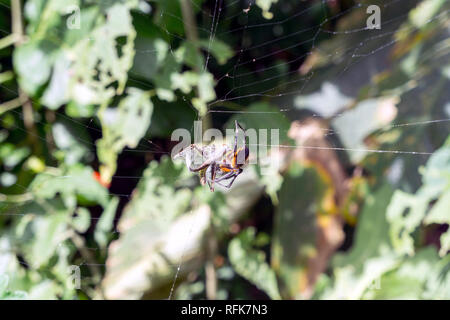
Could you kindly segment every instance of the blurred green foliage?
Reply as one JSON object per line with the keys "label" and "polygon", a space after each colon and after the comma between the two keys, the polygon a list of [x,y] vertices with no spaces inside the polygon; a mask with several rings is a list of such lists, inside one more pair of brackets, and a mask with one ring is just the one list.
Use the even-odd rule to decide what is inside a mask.
{"label": "blurred green foliage", "polygon": [[[450,212],[450,128],[447,121],[450,115],[449,3],[441,0],[404,1],[385,6],[382,1],[303,1],[257,0],[253,6],[244,1],[225,1],[222,13],[211,0],[139,0],[0,0],[0,277],[0,299],[264,298],[361,299],[450,299]],[[273,148],[267,157],[282,157],[281,165],[265,173],[263,161],[248,167],[230,191],[213,193],[198,184],[198,179],[182,164],[170,160],[171,134],[177,128],[192,130],[195,119],[202,119],[205,127],[232,128],[235,119],[249,129],[280,129],[281,152]],[[319,119],[327,126],[315,142],[324,145],[304,145],[291,122]],[[382,30],[365,29],[367,4],[382,5]],[[327,164],[338,164],[343,178],[339,181]],[[80,288],[74,287],[74,266],[80,270]],[[322,161],[318,149],[331,152]],[[327,235],[337,233],[333,245]],[[79,29],[72,26],[80,17]]]}

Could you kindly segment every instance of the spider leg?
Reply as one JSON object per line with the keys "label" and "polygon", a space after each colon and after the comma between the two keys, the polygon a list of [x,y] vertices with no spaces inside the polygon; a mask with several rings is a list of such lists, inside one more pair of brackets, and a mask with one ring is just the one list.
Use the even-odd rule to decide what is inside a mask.
{"label": "spider leg", "polygon": [[246,139],[247,135],[246,132],[240,124],[236,121],[235,126],[236,124],[236,131],[238,130],[237,127],[238,127],[243,131],[244,135],[244,139],[243,143],[244,141],[244,147],[246,144]]}
{"label": "spider leg", "polygon": [[238,177],[239,173],[233,173],[235,174],[227,179],[224,179],[224,181],[227,180],[231,179],[231,181],[227,184],[229,185],[222,184],[221,182],[217,182],[216,180],[216,183],[225,188],[230,189],[233,184],[236,178]]}
{"label": "spider leg", "polygon": [[213,162],[210,167],[211,169],[211,178],[212,179],[208,180],[208,184],[210,188],[211,191],[214,192],[214,186],[216,174],[216,164],[217,163]]}
{"label": "spider leg", "polygon": [[189,165],[189,170],[192,172],[197,172],[202,170],[206,168],[212,164],[211,161],[212,160],[208,160],[206,161],[198,167],[197,168],[190,166]]}
{"label": "spider leg", "polygon": [[[191,172],[197,172],[202,170],[208,167],[211,162],[210,160],[204,161],[201,165],[197,167],[193,167],[192,164],[193,159],[195,159],[194,152],[194,150],[198,152],[201,156],[202,158],[204,157],[204,153],[203,149],[200,148],[194,144],[191,144],[189,147],[185,148],[182,152],[186,151],[191,153],[187,155],[186,161],[188,168]],[[189,149],[191,150],[186,150]]]}
{"label": "spider leg", "polygon": [[[213,161],[212,159],[208,159],[199,166],[198,167],[194,167],[191,165],[188,167],[191,172],[197,172],[202,170],[206,168],[211,165]],[[195,145],[191,145],[191,147],[198,151],[201,155],[203,159],[204,154],[203,150],[198,147]]]}
{"label": "spider leg", "polygon": [[227,180],[233,177],[236,173],[237,172],[230,172],[221,177],[216,179],[215,182],[219,182],[225,180]]}
{"label": "spider leg", "polygon": [[228,189],[231,188],[231,187],[238,176],[239,175],[237,172],[231,180],[229,184],[225,186],[224,187]]}
{"label": "spider leg", "polygon": [[[232,186],[235,180],[243,171],[242,169],[238,169],[240,170],[238,171],[231,172],[223,176],[215,181],[219,185],[228,189]],[[229,180],[230,178],[231,180],[228,185],[225,185],[219,182]]]}
{"label": "spider leg", "polygon": [[240,126],[237,121],[236,119],[235,122],[235,134],[234,145],[234,149],[233,156],[235,155],[237,151],[238,139],[238,135],[239,131],[238,130],[238,126]]}
{"label": "spider leg", "polygon": [[221,182],[217,182],[219,183],[216,182],[217,186],[218,185],[224,188],[229,189],[230,188],[229,185],[226,185]]}
{"label": "spider leg", "polygon": [[[236,121],[235,122],[235,138],[234,145],[233,162],[233,166],[239,167],[244,165],[246,163],[248,151],[248,148],[246,144],[246,140],[247,136],[246,132],[240,124]],[[243,139],[243,143],[242,147],[238,149],[238,145],[239,129],[242,130],[243,134],[244,134]]]}
{"label": "spider leg", "polygon": [[199,152],[202,156],[203,154],[203,150],[198,147],[197,145],[193,144],[192,144],[189,146],[192,150],[192,148]]}

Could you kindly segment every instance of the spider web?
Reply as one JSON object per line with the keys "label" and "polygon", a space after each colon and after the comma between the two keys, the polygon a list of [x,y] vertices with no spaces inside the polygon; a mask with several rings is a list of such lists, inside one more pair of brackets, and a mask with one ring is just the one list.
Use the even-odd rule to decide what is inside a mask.
{"label": "spider web", "polygon": [[[343,52],[345,58],[337,77],[342,77],[348,70],[365,59],[393,46],[399,40],[392,37],[398,30],[398,26],[407,18],[407,14],[396,16],[384,21],[382,30],[373,32],[366,26],[337,31],[325,28],[326,24],[334,21],[355,11],[361,11],[365,13],[368,5],[358,2],[334,15],[329,16],[326,8],[328,4],[338,2],[331,0],[312,1],[307,7],[280,20],[253,24],[249,23],[249,11],[256,7],[254,1],[235,1],[228,3],[216,0],[212,14],[199,7],[204,16],[211,18],[211,27],[209,33],[209,48],[213,39],[219,39],[228,34],[241,33],[241,42],[234,55],[232,66],[224,73],[215,74],[216,82],[216,89],[221,86],[223,82],[228,81],[227,90],[218,96],[216,100],[208,104],[207,115],[220,113],[252,115],[251,114],[289,113],[293,108],[282,108],[274,112],[216,109],[233,101],[241,102],[245,105],[262,98],[278,98],[295,95],[301,95],[314,76],[314,72],[301,73],[298,66],[276,75],[266,75],[280,66],[302,64],[315,51],[321,51],[316,45],[321,34],[326,34],[330,36],[343,35],[352,35],[356,33],[367,33],[356,46],[338,48],[331,52],[324,52],[325,56],[330,59]],[[276,37],[272,40],[245,42],[247,35],[260,28],[269,28],[274,29],[312,12],[317,7],[322,8],[324,15],[323,20],[314,27],[299,30]],[[277,145],[266,145],[270,147],[293,148],[326,149],[339,152],[360,151],[375,153],[400,154],[410,156],[430,156],[432,152],[405,150],[360,149],[340,147],[328,147]],[[259,62],[292,49],[309,45],[307,52],[293,57],[289,60],[256,69],[251,67]],[[390,124],[384,126],[380,129],[385,130],[404,127],[448,124],[450,118]],[[227,31],[218,32],[218,26],[222,15],[223,22],[240,16],[244,16],[242,25]],[[282,42],[307,33],[312,34],[298,43],[283,45]],[[172,298],[174,289],[182,264],[181,257],[171,288],[169,299]],[[240,5],[241,9],[237,13],[228,15],[221,12],[234,5]],[[339,135],[341,131],[329,129],[324,129],[324,137]],[[429,19],[426,23],[430,23],[435,20],[447,16],[448,9]],[[401,0],[394,0],[383,4],[384,10],[394,5],[401,5]],[[253,52],[279,45],[277,49],[264,53],[258,52],[251,56]],[[204,70],[207,70],[210,55],[208,51]],[[293,76],[288,80],[277,81],[287,76]],[[261,89],[260,84],[267,84],[267,89]],[[385,27],[391,25],[390,31],[384,31]],[[199,27],[199,32],[205,31],[205,27]],[[410,31],[411,27],[406,27],[403,31]],[[383,43],[378,45],[379,39],[383,39]],[[317,113],[312,117],[321,117]],[[298,87],[292,91],[291,87]],[[342,115],[337,112],[336,117]]]}
{"label": "spider web", "polygon": [[[317,77],[314,71],[299,72],[303,63],[317,51],[322,51],[318,46],[324,35],[332,36],[361,34],[361,40],[355,45],[346,45],[329,52],[322,52],[328,59],[339,58],[337,79],[346,76],[353,68],[371,57],[388,50],[399,40],[392,37],[400,24],[407,18],[406,14],[383,20],[381,30],[370,30],[364,25],[338,31],[329,26],[344,16],[356,13],[365,14],[368,5],[357,1],[336,13],[330,12],[329,6],[340,2],[336,0],[307,1],[299,2],[298,8],[288,8],[284,18],[278,18],[276,14],[273,19],[263,22],[254,16],[262,14],[254,1],[234,0],[217,0],[199,5],[193,0],[189,0],[190,4],[197,9],[202,17],[203,24],[196,26],[201,39],[206,34],[209,50],[216,40],[226,41],[229,35],[240,35],[240,42],[233,48],[234,55],[224,72],[221,67],[213,71],[216,82],[217,99],[209,103],[206,115],[222,114],[269,115],[280,112],[287,115],[295,109],[282,107],[277,111],[247,111],[241,107],[262,99],[273,99],[281,106],[288,104],[282,98],[301,95],[308,92],[308,85]],[[294,23],[299,19],[304,19],[318,10],[323,11],[323,18],[312,27],[299,28],[291,32],[284,32],[284,26]],[[382,129],[438,125],[448,126],[449,118],[441,118],[428,120],[389,124]],[[171,154],[151,141],[143,140],[136,149],[124,149],[124,153],[142,153]],[[401,154],[408,156],[419,156],[428,157],[433,151],[360,149],[367,152]],[[62,111],[55,111],[58,115],[80,127],[102,132],[91,125],[93,118],[87,124],[67,116]],[[184,251],[178,263],[173,265],[176,269],[168,300],[173,297],[176,284],[182,268]],[[400,5],[407,0],[392,0],[381,5],[385,10]],[[427,24],[447,16],[449,12],[448,8],[426,21]],[[213,58],[207,49],[204,71],[210,70]],[[268,38],[256,39],[251,38],[258,30],[267,30]],[[323,133],[325,137],[340,135],[340,130],[325,129]],[[355,151],[354,149],[336,146],[327,148],[339,152]],[[220,27],[234,20],[238,20],[238,25],[228,30]],[[131,179],[140,180],[142,176],[117,176],[113,179]],[[197,113],[197,119],[202,120],[197,111],[190,103],[186,96],[182,100]],[[187,39],[171,32],[163,26],[161,27],[166,33],[186,41]],[[237,103],[241,109],[227,110],[228,103]],[[183,17],[162,11],[160,15],[167,15],[182,21]],[[316,148],[303,146],[276,145],[283,148]],[[121,194],[111,193],[111,195],[129,199],[131,194]],[[76,137],[80,141],[95,148],[95,143]],[[3,89],[18,94],[11,89],[0,84]],[[272,7],[283,7],[283,0]],[[1,34],[9,35],[9,31],[0,29]],[[193,222],[187,237],[196,226]],[[153,51],[143,51],[142,53],[152,55]],[[46,141],[45,137],[38,135],[37,138]],[[280,56],[284,58],[284,54],[289,58],[283,59],[275,59]],[[391,26],[390,31],[386,31],[385,26]],[[174,55],[174,49],[171,44],[170,51]],[[84,262],[79,266],[90,266]],[[12,109],[17,115],[21,112]],[[282,66],[285,71],[278,72]],[[140,82],[136,78],[130,81]],[[318,113],[312,117],[321,117]],[[27,131],[17,126],[16,129]],[[11,216],[20,215],[12,212]],[[87,248],[92,251],[98,248]],[[95,221],[100,218],[90,218]],[[0,5],[7,7],[3,2]],[[301,52],[295,50],[301,48]]]}

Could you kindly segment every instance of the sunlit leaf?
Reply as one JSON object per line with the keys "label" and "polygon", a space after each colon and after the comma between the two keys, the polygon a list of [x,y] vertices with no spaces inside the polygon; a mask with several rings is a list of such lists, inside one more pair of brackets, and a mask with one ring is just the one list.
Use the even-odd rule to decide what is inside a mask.
{"label": "sunlit leaf", "polygon": [[106,181],[110,181],[112,176],[115,172],[117,163],[116,162],[118,154],[126,147],[135,148],[148,129],[150,123],[153,110],[153,105],[150,99],[150,93],[134,88],[130,88],[127,92],[128,94],[119,104],[118,108],[109,108],[103,111],[100,115],[103,131],[103,137],[97,143],[97,149],[99,158],[102,164],[101,170],[102,178]]}
{"label": "sunlit leaf", "polygon": [[228,256],[236,272],[254,284],[259,288],[264,291],[267,295],[273,299],[281,299],[278,289],[275,273],[271,269],[266,261],[264,252],[252,248],[255,238],[255,230],[252,228],[248,228],[242,232],[230,242],[228,249]]}
{"label": "sunlit leaf", "polygon": [[120,200],[115,196],[109,203],[105,209],[97,223],[95,228],[94,237],[97,243],[103,248],[105,248],[108,240],[108,235],[111,231],[113,227],[114,223],[114,219],[116,212],[117,206]]}

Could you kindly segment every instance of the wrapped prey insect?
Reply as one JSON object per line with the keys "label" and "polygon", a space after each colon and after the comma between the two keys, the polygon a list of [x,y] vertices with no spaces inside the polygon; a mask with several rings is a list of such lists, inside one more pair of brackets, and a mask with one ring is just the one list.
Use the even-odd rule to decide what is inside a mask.
{"label": "wrapped prey insect", "polygon": [[[234,144],[231,146],[224,144],[219,146],[214,144],[205,146],[199,146],[193,143],[176,155],[173,159],[181,158],[185,158],[187,166],[191,172],[198,172],[201,184],[204,185],[207,183],[211,191],[215,191],[215,184],[219,185],[226,188],[231,188],[235,180],[244,171],[243,167],[248,163],[249,155],[249,149],[246,143],[246,135],[245,131],[239,123],[235,120],[235,127]],[[244,136],[243,146],[238,147],[239,130],[243,130]],[[195,161],[201,156],[201,161],[199,165],[195,167]]]}

